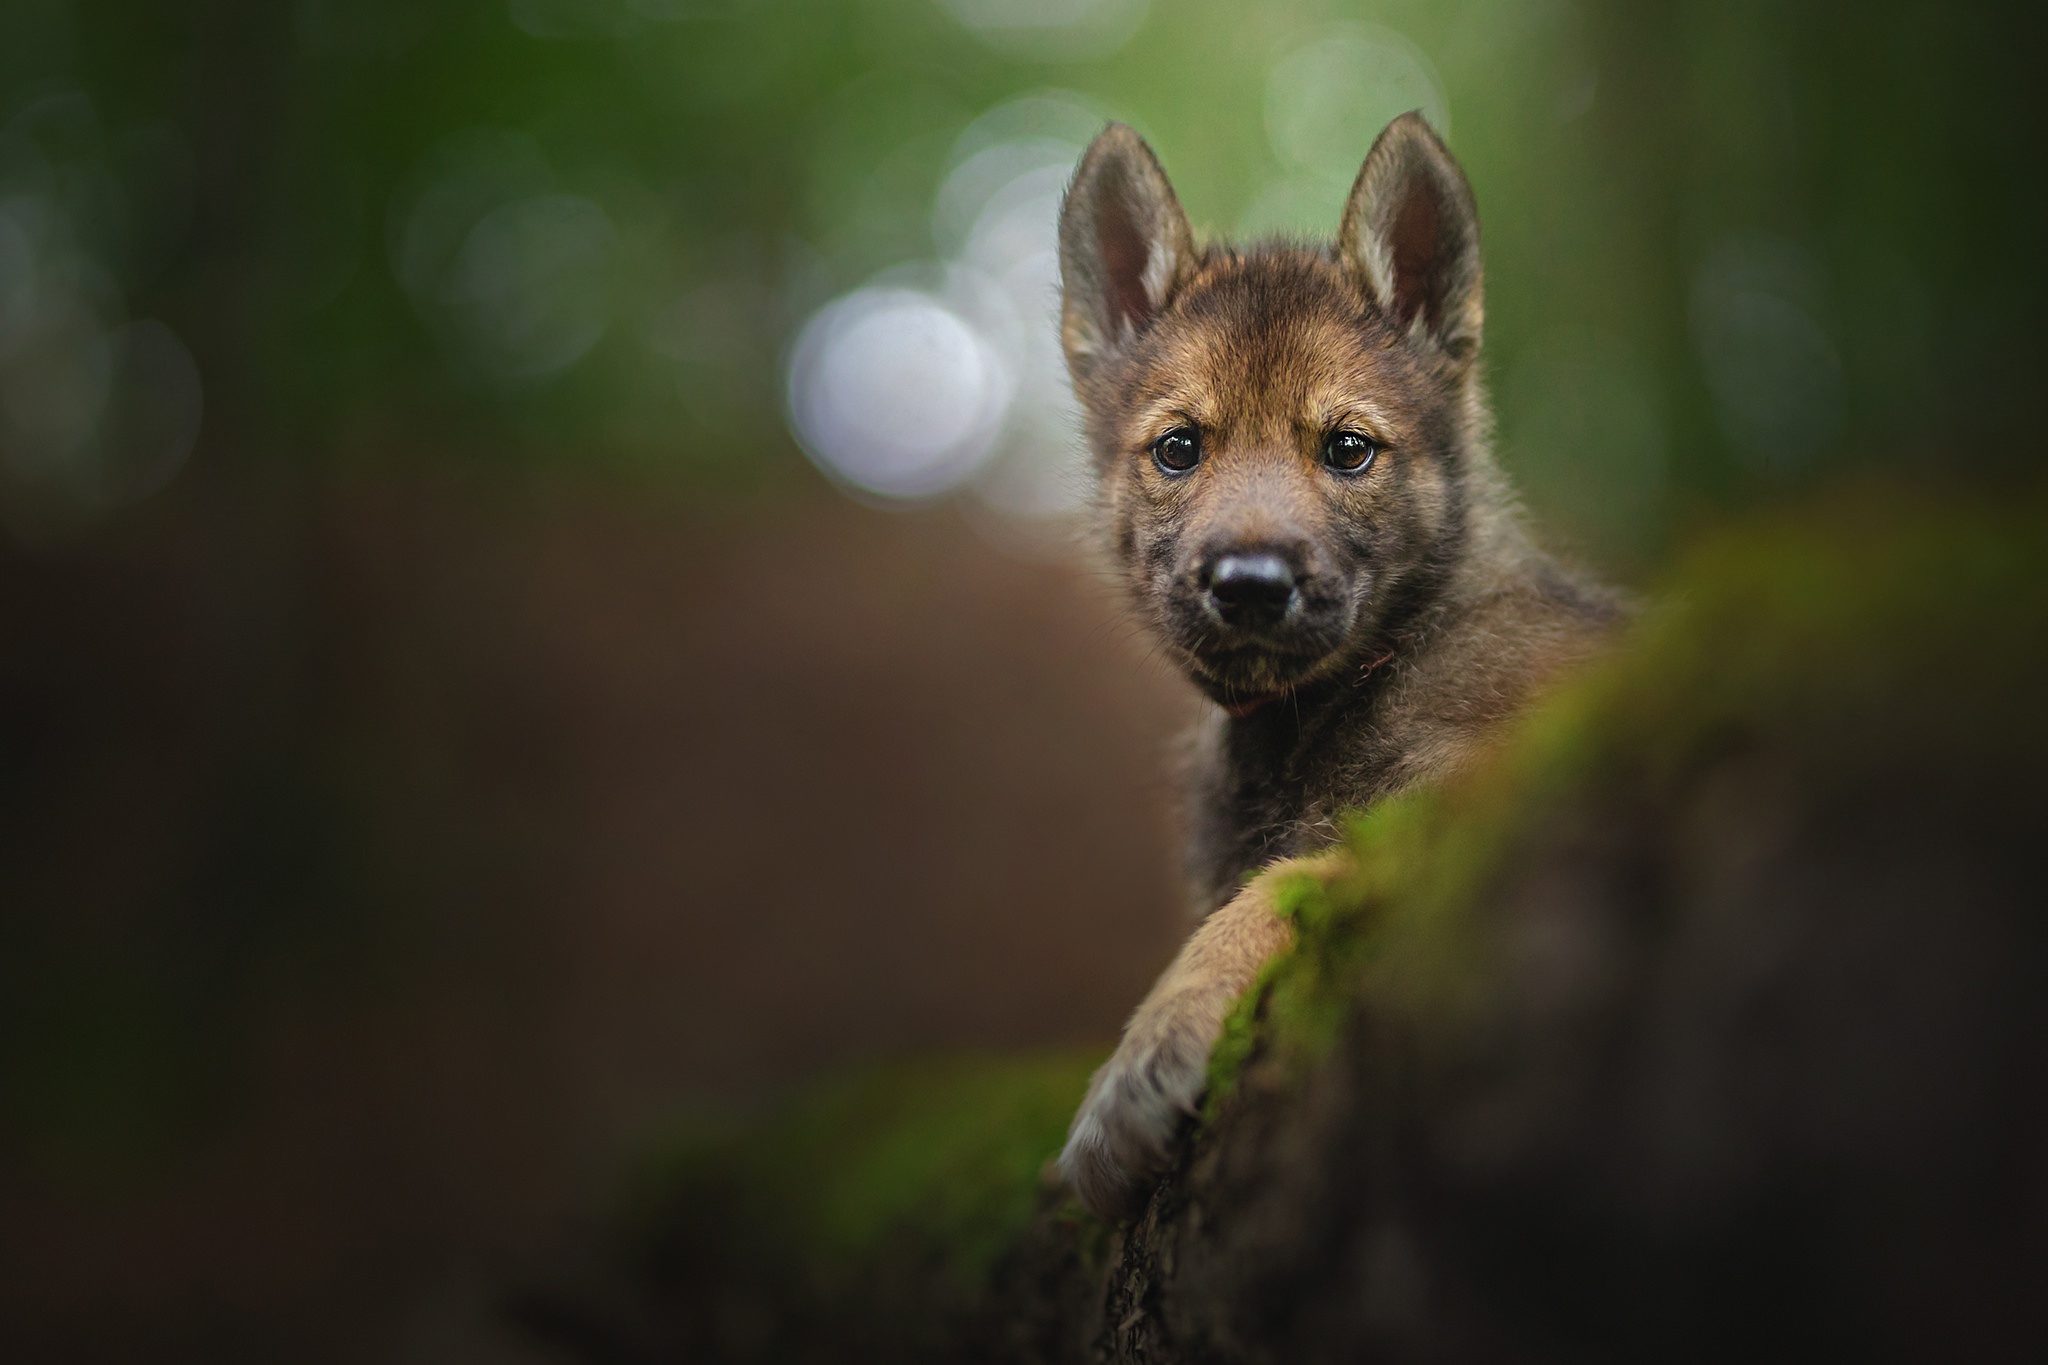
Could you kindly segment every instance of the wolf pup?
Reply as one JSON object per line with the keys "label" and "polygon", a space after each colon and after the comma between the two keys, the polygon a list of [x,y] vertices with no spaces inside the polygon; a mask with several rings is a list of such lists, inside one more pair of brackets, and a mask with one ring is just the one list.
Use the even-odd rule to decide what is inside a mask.
{"label": "wolf pup", "polygon": [[1572,577],[1533,546],[1489,448],[1490,415],[1479,372],[1483,280],[1474,200],[1461,168],[1417,113],[1396,119],[1373,144],[1343,211],[1334,247],[1196,245],[1173,189],[1148,146],[1126,126],[1109,125],[1088,149],[1067,192],[1060,223],[1063,349],[1081,405],[1118,573],[1141,618],[1214,707],[1195,737],[1189,870],[1202,923],[1132,1017],[1073,1122],[1060,1166],[1088,1205],[1110,1219],[1136,1214],[1203,1088],[1208,1055],[1232,1003],[1292,937],[1272,898],[1278,876],[1328,860],[1344,812],[1445,774],[1469,759],[1548,676],[1594,650],[1622,613],[1616,596]]}

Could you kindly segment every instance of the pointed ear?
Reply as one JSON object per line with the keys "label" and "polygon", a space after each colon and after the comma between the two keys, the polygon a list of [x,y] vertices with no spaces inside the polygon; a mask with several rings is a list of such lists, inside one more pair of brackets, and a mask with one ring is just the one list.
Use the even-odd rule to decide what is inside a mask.
{"label": "pointed ear", "polygon": [[1194,262],[1192,235],[1175,193],[1150,148],[1129,127],[1113,122],[1099,134],[1084,155],[1063,202],[1059,230],[1062,289],[1062,343],[1076,383],[1145,328],[1166,304]]}
{"label": "pointed ear", "polygon": [[1483,321],[1482,273],[1476,205],[1461,167],[1417,111],[1396,118],[1375,141],[1355,182],[1340,223],[1338,253],[1383,311],[1405,330],[1418,329],[1457,362],[1468,362],[1478,351]]}

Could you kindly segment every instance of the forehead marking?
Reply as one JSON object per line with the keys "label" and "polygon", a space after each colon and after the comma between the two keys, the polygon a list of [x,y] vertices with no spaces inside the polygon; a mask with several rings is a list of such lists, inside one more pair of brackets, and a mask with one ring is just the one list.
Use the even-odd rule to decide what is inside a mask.
{"label": "forehead marking", "polygon": [[1189,419],[1227,439],[1235,434],[1261,440],[1284,439],[1300,426],[1319,431],[1350,421],[1385,438],[1391,413],[1383,398],[1391,357],[1376,341],[1363,306],[1319,262],[1294,260],[1288,269],[1266,269],[1235,259],[1202,272],[1165,319],[1132,413],[1140,436],[1149,439]]}

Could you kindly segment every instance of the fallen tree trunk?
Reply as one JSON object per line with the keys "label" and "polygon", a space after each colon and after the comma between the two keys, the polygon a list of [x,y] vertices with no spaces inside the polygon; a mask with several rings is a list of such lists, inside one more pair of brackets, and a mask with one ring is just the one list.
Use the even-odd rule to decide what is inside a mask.
{"label": "fallen tree trunk", "polygon": [[[1213,1362],[1719,1359],[1806,1350],[1866,1359],[2037,1358],[2048,1343],[2048,911],[2037,847],[2048,822],[2048,522],[2037,516],[1947,517],[1864,504],[1719,540],[1696,555],[1623,653],[1550,699],[1483,772],[1371,812],[1353,831],[1354,871],[1295,891],[1300,946],[1243,1004],[1214,1062],[1208,1106],[1141,1219],[1124,1230],[1096,1225],[1039,1174],[1086,1069],[1072,1063],[953,1072],[867,1129],[826,1108],[700,1149],[672,1178],[637,1244],[634,1308],[608,1317],[561,1293],[525,1299],[525,1320],[597,1357],[658,1359]],[[854,1233],[832,1209],[865,1209]]]}

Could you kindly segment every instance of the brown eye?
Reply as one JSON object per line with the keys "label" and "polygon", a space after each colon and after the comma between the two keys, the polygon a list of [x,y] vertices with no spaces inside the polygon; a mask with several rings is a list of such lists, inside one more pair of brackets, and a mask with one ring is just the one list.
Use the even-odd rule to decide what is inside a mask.
{"label": "brown eye", "polygon": [[1370,438],[1350,429],[1340,429],[1331,433],[1326,441],[1323,453],[1323,464],[1334,471],[1346,474],[1359,474],[1369,467],[1381,447]]}
{"label": "brown eye", "polygon": [[1170,475],[1184,474],[1195,468],[1201,457],[1199,432],[1190,427],[1177,427],[1156,439],[1150,448],[1155,464],[1164,472]]}

